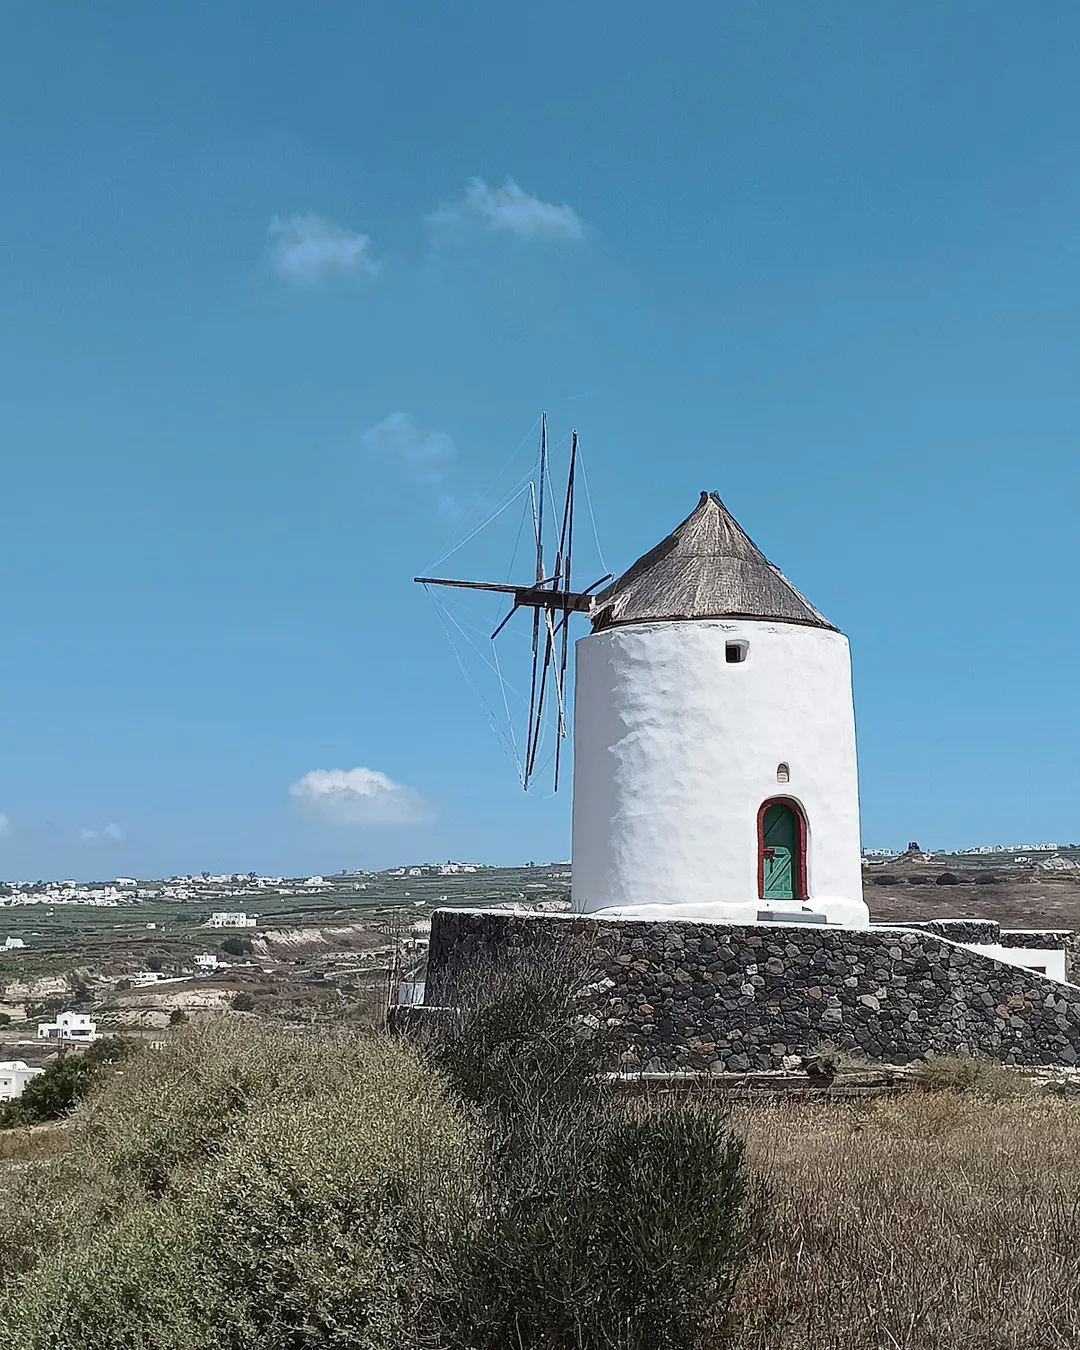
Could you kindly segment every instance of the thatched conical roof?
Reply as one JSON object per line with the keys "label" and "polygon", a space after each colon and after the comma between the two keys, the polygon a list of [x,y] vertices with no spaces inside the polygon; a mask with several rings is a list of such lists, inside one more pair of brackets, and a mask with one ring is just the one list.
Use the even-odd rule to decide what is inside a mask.
{"label": "thatched conical roof", "polygon": [[594,630],[637,622],[738,617],[834,628],[757,548],[728,511],[718,494],[702,492],[697,507],[673,532],[597,596],[591,611]]}

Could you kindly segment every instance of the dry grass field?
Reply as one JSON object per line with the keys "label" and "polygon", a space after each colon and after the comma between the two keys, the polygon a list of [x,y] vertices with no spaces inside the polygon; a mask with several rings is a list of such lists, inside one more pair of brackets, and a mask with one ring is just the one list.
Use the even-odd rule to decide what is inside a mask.
{"label": "dry grass field", "polygon": [[1011,1094],[1000,1085],[989,1095],[948,1091],[918,1092],[852,1103],[788,1103],[740,1108],[732,1123],[748,1140],[749,1160],[767,1188],[763,1248],[742,1279],[738,1300],[743,1329],[735,1343],[739,1350],[1051,1350],[1080,1346],[1080,1100]]}
{"label": "dry grass field", "polygon": [[[874,922],[899,924],[945,917],[979,917],[998,921],[1003,928],[1054,928],[1080,931],[1080,873],[1055,874],[1035,866],[965,867],[967,860],[944,857],[930,864],[916,860],[897,861],[864,869],[864,896]],[[960,878],[961,884],[950,886],[936,885],[937,877],[947,871]]]}

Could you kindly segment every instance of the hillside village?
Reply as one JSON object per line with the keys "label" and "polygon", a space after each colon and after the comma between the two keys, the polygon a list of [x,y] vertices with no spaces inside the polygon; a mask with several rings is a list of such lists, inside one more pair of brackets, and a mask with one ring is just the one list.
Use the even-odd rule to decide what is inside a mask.
{"label": "hillside village", "polygon": [[328,878],[320,875],[291,878],[258,875],[254,872],[216,875],[205,872],[198,875],[173,876],[159,881],[142,881],[128,877],[118,877],[111,881],[81,883],[74,880],[0,883],[0,906],[44,904],[76,904],[115,906],[143,901],[166,900],[181,902],[236,898],[255,898],[267,891],[280,896],[293,896],[338,890],[349,892],[366,889],[372,877],[428,877],[473,874],[482,869],[476,864],[448,862],[443,864],[423,864],[395,868],[382,873],[344,872]]}
{"label": "hillside village", "polygon": [[568,868],[561,864],[513,869],[452,862],[411,864],[386,870],[291,878],[247,874],[174,876],[157,881],[120,877],[108,882],[13,882],[0,887],[0,1056],[0,1093],[17,1094],[29,1076],[57,1057],[97,1038],[120,1035],[153,1045],[190,1021],[226,1014],[252,1017],[283,1025],[378,1024],[400,978],[423,957],[430,925],[426,913],[441,904],[518,904],[540,896],[560,905],[568,900]]}

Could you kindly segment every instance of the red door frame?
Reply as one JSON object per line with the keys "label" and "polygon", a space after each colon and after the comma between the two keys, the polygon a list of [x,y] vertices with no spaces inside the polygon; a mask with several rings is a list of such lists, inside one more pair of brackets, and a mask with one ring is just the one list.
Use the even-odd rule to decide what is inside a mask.
{"label": "red door frame", "polygon": [[782,805],[792,810],[796,824],[797,848],[794,863],[793,889],[796,901],[805,901],[808,897],[807,874],[807,821],[801,805],[792,797],[779,796],[766,799],[760,807],[757,818],[758,892],[759,899],[764,899],[764,818],[769,806]]}

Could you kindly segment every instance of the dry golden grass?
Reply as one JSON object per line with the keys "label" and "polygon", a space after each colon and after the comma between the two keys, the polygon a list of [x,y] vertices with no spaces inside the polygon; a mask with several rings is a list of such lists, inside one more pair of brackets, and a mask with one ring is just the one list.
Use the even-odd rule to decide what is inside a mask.
{"label": "dry golden grass", "polygon": [[738,1303],[744,1329],[734,1342],[739,1350],[1055,1350],[1080,1344],[1080,1101],[1033,1095],[991,1097],[953,1091],[914,1092],[850,1104],[822,1102],[750,1106],[736,1111],[732,1124],[748,1138],[748,1159],[767,1187],[764,1245],[740,1284]]}

